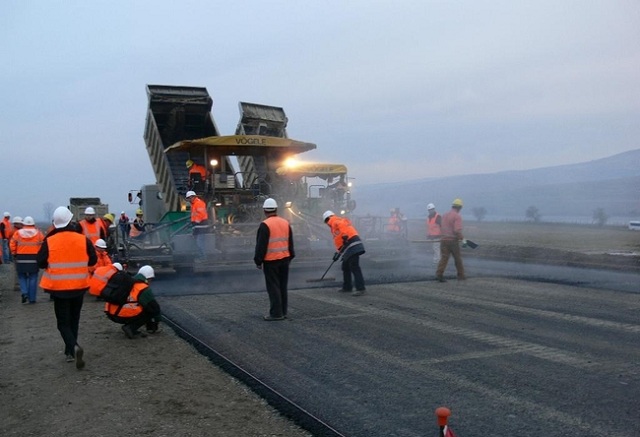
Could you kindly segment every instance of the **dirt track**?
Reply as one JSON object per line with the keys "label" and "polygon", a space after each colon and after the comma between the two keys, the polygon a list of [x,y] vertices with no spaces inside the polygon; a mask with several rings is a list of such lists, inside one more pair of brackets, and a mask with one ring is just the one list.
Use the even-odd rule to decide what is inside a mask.
{"label": "dirt track", "polygon": [[20,293],[12,290],[11,265],[0,265],[0,343],[2,347],[2,359],[0,363],[0,401],[1,405],[0,436],[138,436],[143,435],[166,436],[305,436],[309,435],[282,417],[253,393],[210,363],[169,329],[165,329],[159,334],[128,341],[117,325],[107,320],[102,311],[102,304],[90,296],[85,298],[80,329],[81,344],[85,350],[86,369],[78,371],[73,364],[65,362],[62,341],[56,328],[53,305],[41,290],[36,305],[20,305]]}

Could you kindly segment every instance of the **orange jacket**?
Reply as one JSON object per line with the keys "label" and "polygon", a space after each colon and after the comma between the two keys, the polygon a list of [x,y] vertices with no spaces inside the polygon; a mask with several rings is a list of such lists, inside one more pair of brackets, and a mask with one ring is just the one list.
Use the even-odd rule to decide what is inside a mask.
{"label": "orange jacket", "polygon": [[353,237],[358,235],[357,230],[353,226],[348,218],[344,217],[339,217],[334,215],[329,218],[327,222],[331,230],[333,237],[335,246],[337,251],[340,251],[345,241]]}
{"label": "orange jacket", "polygon": [[427,220],[427,236],[430,237],[440,237],[441,235],[441,225],[437,223],[438,218],[440,218],[440,214],[436,213],[433,217],[428,217]]}
{"label": "orange jacket", "polygon": [[263,221],[269,229],[269,239],[267,247],[267,251],[263,261],[273,261],[290,257],[289,246],[289,229],[290,227],[288,221],[283,218],[276,216],[271,216]]}
{"label": "orange jacket", "polygon": [[82,219],[79,223],[82,228],[84,234],[91,242],[93,245],[99,239],[104,237],[104,231],[102,226],[100,222],[96,219],[93,223],[89,223],[86,219]]}
{"label": "orange jacket", "polygon": [[92,275],[98,267],[110,266],[112,264],[112,260],[110,258],[108,254],[105,250],[96,249],[97,261],[97,263],[93,266],[89,267],[89,271]]}
{"label": "orange jacket", "polygon": [[127,318],[138,316],[143,312],[143,308],[138,301],[138,297],[143,291],[149,287],[148,283],[142,282],[137,282],[133,285],[126,303],[121,307],[116,304],[106,302],[104,311],[111,316],[117,316]]}
{"label": "orange jacket", "polygon": [[400,232],[400,220],[398,216],[394,214],[394,215],[390,216],[387,225],[387,231],[390,232]]}
{"label": "orange jacket", "polygon": [[109,280],[118,270],[118,269],[111,264],[110,265],[97,267],[89,280],[89,293],[96,296],[99,296]]}
{"label": "orange jacket", "polygon": [[75,291],[89,288],[89,266],[88,268],[89,257],[87,245],[87,238],[82,234],[70,231],[65,231],[51,235],[45,240],[48,247],[48,256],[47,261],[48,265],[43,274],[39,286],[45,290],[58,291]]}
{"label": "orange jacket", "polygon": [[10,250],[14,257],[18,273],[37,273],[38,269],[36,257],[45,237],[40,230],[31,225],[28,225],[23,228],[14,232],[13,236],[10,242]]}
{"label": "orange jacket", "polygon": [[4,235],[0,235],[1,238],[9,240],[11,238],[14,232],[14,229],[9,218],[5,217],[4,217],[2,221],[3,226],[4,225],[3,231]]}
{"label": "orange jacket", "polygon": [[205,180],[207,173],[207,171],[205,167],[201,165],[197,164],[194,163],[190,168],[189,170],[189,174],[190,176],[195,173],[199,173],[200,174],[203,181]]}
{"label": "orange jacket", "polygon": [[205,225],[208,219],[208,215],[206,203],[198,197],[196,197],[191,204],[191,223],[201,223]]}

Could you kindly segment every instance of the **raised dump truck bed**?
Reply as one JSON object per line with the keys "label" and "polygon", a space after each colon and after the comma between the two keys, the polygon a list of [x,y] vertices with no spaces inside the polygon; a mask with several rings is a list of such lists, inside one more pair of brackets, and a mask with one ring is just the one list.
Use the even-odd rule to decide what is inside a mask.
{"label": "raised dump truck bed", "polygon": [[144,138],[157,183],[161,186],[166,212],[180,210],[181,206],[180,194],[184,195],[187,190],[188,171],[184,164],[190,157],[187,152],[164,154],[165,149],[178,141],[221,135],[211,115],[213,102],[206,88],[202,87],[169,86],[163,85],[147,85],[147,92],[149,103],[144,134]]}

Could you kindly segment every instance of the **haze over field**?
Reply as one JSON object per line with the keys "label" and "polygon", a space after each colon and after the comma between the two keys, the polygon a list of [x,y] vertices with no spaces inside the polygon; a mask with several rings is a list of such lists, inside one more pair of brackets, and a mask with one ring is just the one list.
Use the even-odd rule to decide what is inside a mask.
{"label": "haze over field", "polygon": [[303,155],[302,159],[346,164],[359,187],[380,183],[547,167],[597,159],[638,148],[640,135],[640,3],[636,0],[542,0],[526,2],[498,0],[305,1],[252,1],[232,2],[147,0],[98,2],[71,0],[66,2],[5,0],[0,18],[0,48],[4,56],[0,76],[3,113],[0,122],[3,161],[1,209],[17,215],[43,216],[43,203],[67,204],[70,197],[100,197],[115,213],[123,209],[131,215],[135,207],[126,203],[126,193],[156,181],[142,139],[147,107],[146,84],[205,86],[214,100],[213,116],[223,136],[235,132],[239,100],[283,107],[289,119],[288,131],[291,138],[317,143],[318,149]]}
{"label": "haze over field", "polygon": [[357,214],[387,215],[392,207],[399,207],[409,218],[426,217],[426,205],[432,201],[440,212],[447,211],[453,198],[460,197],[465,201],[463,216],[473,219],[472,208],[483,207],[487,210],[486,220],[525,220],[525,212],[530,205],[537,207],[544,221],[564,221],[591,222],[595,208],[603,208],[611,222],[625,222],[631,219],[640,219],[640,149],[597,160],[575,164],[520,171],[508,171],[482,175],[478,174],[364,186],[356,189],[353,196],[357,199]]}

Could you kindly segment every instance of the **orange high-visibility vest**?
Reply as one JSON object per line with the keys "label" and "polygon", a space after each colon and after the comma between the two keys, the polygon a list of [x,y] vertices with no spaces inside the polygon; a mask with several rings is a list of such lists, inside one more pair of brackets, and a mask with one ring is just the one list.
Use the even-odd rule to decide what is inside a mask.
{"label": "orange high-visibility vest", "polygon": [[2,222],[4,225],[4,236],[7,240],[11,238],[14,232],[14,229],[9,218],[5,217],[6,218],[3,218]]}
{"label": "orange high-visibility vest", "polygon": [[138,302],[138,297],[140,293],[149,287],[148,283],[144,282],[136,282],[133,286],[127,299],[127,303],[121,306],[121,307],[116,304],[106,302],[104,311],[109,315],[127,318],[138,316],[143,312],[143,307]]}
{"label": "orange high-visibility vest", "polygon": [[72,291],[86,289],[89,287],[89,271],[88,267],[89,255],[87,252],[87,239],[84,235],[71,231],[62,231],[47,238],[46,243],[48,247],[48,265],[43,274],[39,286],[45,290],[58,291]]}
{"label": "orange high-visibility vest", "polygon": [[118,269],[111,264],[110,265],[97,267],[89,280],[89,293],[96,296],[100,296],[101,292],[106,286],[109,280],[118,270]]}
{"label": "orange high-visibility vest", "polygon": [[441,227],[436,221],[440,216],[440,214],[436,213],[433,217],[427,218],[427,222],[428,236],[433,237],[439,237],[441,234]]}
{"label": "orange high-visibility vest", "polygon": [[37,254],[44,240],[44,236],[41,231],[35,228],[35,226],[27,225],[23,229],[15,231],[10,242],[10,251],[14,256],[16,267],[21,266],[28,268],[29,265],[33,268],[29,269],[37,272],[38,269],[36,263]]}
{"label": "orange high-visibility vest", "polygon": [[96,241],[101,238],[101,232],[102,227],[98,221],[98,220],[94,221],[93,223],[89,223],[85,218],[78,223],[81,225],[84,235],[90,240],[93,245]]}
{"label": "orange high-visibility vest", "polygon": [[44,239],[44,235],[37,229],[33,226],[25,226],[23,230],[32,230],[36,232],[31,235],[25,236],[26,232],[22,232],[19,230],[15,232],[10,242],[10,249],[12,254],[17,255],[33,255],[37,254]]}
{"label": "orange high-visibility vest", "polygon": [[267,251],[263,261],[273,261],[290,257],[289,246],[289,222],[283,218],[276,216],[271,216],[263,221],[269,229],[269,239],[267,247]]}
{"label": "orange high-visibility vest", "polygon": [[[134,238],[139,236],[144,232],[138,229],[137,229],[135,225],[141,222],[137,219],[139,218],[136,218],[130,228],[129,235],[130,237]],[[144,225],[144,221],[142,221],[141,225]]]}

